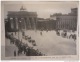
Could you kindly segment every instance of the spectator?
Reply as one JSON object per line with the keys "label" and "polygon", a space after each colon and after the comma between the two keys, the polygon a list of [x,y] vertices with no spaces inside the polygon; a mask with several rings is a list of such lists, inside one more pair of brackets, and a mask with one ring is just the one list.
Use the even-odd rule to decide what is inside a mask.
{"label": "spectator", "polygon": [[16,49],[14,52],[14,56],[16,56]]}
{"label": "spectator", "polygon": [[42,32],[40,32],[40,35],[42,35]]}

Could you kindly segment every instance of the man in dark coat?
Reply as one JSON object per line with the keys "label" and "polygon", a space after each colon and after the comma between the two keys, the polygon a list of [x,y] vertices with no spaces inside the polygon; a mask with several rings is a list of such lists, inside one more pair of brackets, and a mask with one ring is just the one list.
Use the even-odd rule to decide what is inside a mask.
{"label": "man in dark coat", "polygon": [[16,56],[16,49],[14,52],[14,56]]}

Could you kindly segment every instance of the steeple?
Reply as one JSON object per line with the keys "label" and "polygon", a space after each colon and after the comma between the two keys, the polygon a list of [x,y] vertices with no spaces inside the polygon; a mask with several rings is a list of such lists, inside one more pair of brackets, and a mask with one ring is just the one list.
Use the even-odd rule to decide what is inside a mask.
{"label": "steeple", "polygon": [[25,8],[22,6],[21,5],[20,11],[25,11],[27,9]]}

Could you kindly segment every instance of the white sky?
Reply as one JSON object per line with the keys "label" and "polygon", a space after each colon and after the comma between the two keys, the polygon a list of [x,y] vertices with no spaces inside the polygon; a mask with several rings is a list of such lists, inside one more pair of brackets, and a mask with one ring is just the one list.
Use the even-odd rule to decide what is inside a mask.
{"label": "white sky", "polygon": [[4,3],[4,16],[6,17],[8,11],[19,11],[22,5],[27,9],[27,11],[31,12],[29,11],[33,12],[37,12],[38,16],[38,17],[45,18],[49,18],[50,16],[50,14],[58,13],[62,13],[65,14],[70,13],[72,7],[73,8],[78,7],[78,2],[66,2],[68,1],[62,2],[55,2],[57,1],[49,2],[24,2],[26,1],[22,2],[18,1],[18,2],[2,2],[2,5]]}

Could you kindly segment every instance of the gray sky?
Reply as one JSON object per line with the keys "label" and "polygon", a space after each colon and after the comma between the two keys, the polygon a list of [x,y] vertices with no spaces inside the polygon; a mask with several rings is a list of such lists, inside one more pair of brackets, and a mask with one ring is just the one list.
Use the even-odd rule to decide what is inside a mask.
{"label": "gray sky", "polygon": [[23,1],[25,2],[1,2],[4,3],[4,15],[6,19],[7,12],[10,11],[19,11],[22,5],[27,9],[27,11],[31,12],[29,11],[33,12],[37,12],[38,16],[38,17],[45,18],[49,18],[50,16],[50,14],[59,13],[67,14],[68,13],[72,10],[70,9],[73,8],[78,7],[78,2],[65,2],[67,1],[63,2],[53,2],[55,1],[51,2],[27,2]]}

